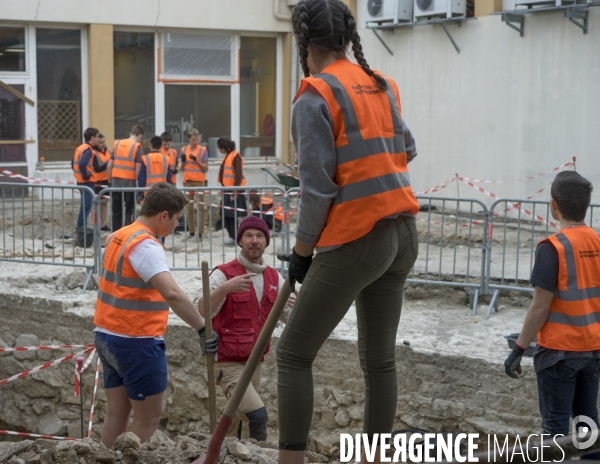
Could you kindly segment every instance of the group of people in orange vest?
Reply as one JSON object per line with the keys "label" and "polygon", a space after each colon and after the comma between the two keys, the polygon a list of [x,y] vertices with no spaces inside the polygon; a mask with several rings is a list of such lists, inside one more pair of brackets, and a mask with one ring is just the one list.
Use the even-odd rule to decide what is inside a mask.
{"label": "group of people in orange vest", "polygon": [[[188,131],[188,145],[183,147],[180,154],[172,147],[173,137],[168,131],[150,139],[150,152],[145,155],[141,144],[145,129],[138,125],[132,127],[129,139],[115,140],[112,152],[107,149],[104,136],[95,128],[88,128],[84,133],[85,142],[75,149],[72,167],[77,184],[89,188],[81,190],[82,201],[77,223],[78,228],[85,229],[88,217],[92,207],[92,192],[98,193],[109,186],[121,188],[150,187],[160,182],[166,182],[176,186],[176,176],[179,170],[183,171],[183,182],[185,187],[203,187],[207,185],[208,149],[200,144],[200,134],[195,128]],[[243,160],[233,141],[224,137],[219,139],[217,145],[224,158],[219,170],[218,181],[224,187],[246,186],[243,165]],[[229,236],[225,241],[225,245],[234,245],[237,228],[237,218],[247,216],[245,196],[233,191],[224,193],[223,198],[222,222]],[[134,222],[135,192],[112,191],[112,231]],[[201,238],[204,231],[205,217],[204,194],[195,192],[187,192],[188,203],[186,210],[189,238]],[[250,202],[255,213],[265,219],[272,229],[274,224],[277,231],[281,229],[282,205],[273,212],[274,204],[272,199],[263,197],[252,191],[250,195]],[[110,231],[108,224],[107,199],[101,199],[101,230]],[[137,199],[143,201],[143,193]],[[199,224],[196,216],[199,211]]]}

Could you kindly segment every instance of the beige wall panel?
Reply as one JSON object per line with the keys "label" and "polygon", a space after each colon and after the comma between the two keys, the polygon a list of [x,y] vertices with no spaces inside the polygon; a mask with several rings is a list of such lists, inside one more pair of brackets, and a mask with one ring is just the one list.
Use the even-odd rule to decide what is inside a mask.
{"label": "beige wall panel", "polygon": [[88,76],[89,126],[98,128],[106,137],[107,146],[111,147],[114,139],[114,74],[113,41],[113,29],[112,25],[90,24],[88,31]]}
{"label": "beige wall panel", "polygon": [[[0,8],[3,20],[59,22],[87,24],[92,21],[97,24],[129,25],[157,27],[174,27],[250,31],[262,31],[285,32],[291,29],[291,22],[278,20],[273,16],[274,6],[273,0],[125,0],[105,0],[101,1],[89,0],[0,0]],[[278,0],[278,11],[282,14],[288,15],[292,12],[284,0]]]}

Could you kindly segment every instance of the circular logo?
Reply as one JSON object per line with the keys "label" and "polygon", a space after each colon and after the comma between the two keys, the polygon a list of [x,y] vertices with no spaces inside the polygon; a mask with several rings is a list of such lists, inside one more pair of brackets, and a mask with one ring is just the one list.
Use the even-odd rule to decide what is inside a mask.
{"label": "circular logo", "polygon": [[[572,440],[575,447],[580,450],[585,450],[592,446],[597,440],[599,434],[597,424],[589,417],[584,415],[580,415],[573,418],[573,423],[576,430],[574,434],[572,434]],[[585,438],[590,431],[592,431],[588,439],[583,441],[579,441]]]}

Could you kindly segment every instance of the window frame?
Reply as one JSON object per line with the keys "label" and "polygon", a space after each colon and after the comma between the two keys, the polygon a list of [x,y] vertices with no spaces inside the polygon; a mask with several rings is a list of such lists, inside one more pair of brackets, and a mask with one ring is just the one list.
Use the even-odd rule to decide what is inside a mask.
{"label": "window frame", "polygon": [[2,76],[7,77],[28,77],[31,73],[31,68],[32,64],[31,59],[32,52],[30,48],[30,42],[29,33],[30,28],[27,24],[13,23],[0,22],[0,27],[13,28],[23,28],[24,32],[25,60],[25,71],[8,71],[0,70],[0,79],[2,79]]}

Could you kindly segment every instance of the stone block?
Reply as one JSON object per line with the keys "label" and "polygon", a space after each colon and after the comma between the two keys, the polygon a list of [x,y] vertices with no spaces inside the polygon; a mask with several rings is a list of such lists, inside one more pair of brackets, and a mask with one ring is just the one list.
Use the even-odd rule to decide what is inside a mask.
{"label": "stone block", "polygon": [[54,413],[50,412],[39,417],[38,422],[38,433],[45,435],[61,436],[67,434],[67,428],[66,423],[58,418]]}
{"label": "stone block", "polygon": [[114,445],[114,449],[118,451],[124,452],[124,450],[129,449],[140,449],[140,438],[132,432],[127,432],[120,435],[116,440]]}
{"label": "stone block", "polygon": [[134,464],[138,462],[139,460],[139,450],[134,448],[126,448],[123,452],[122,458],[121,459],[121,463],[124,464]]}
{"label": "stone block", "polygon": [[350,419],[348,413],[345,409],[341,408],[336,411],[337,412],[335,416],[335,421],[338,426],[342,427],[346,427],[350,424]]}
{"label": "stone block", "polygon": [[6,460],[14,455],[18,455],[27,450],[33,442],[32,440],[25,440],[23,441],[14,443],[6,447],[0,449],[0,462]]}
{"label": "stone block", "polygon": [[[39,339],[36,335],[32,334],[20,334],[15,340],[15,347],[28,346],[35,346],[39,345]],[[14,351],[14,357],[19,360],[32,359],[36,359],[36,351]]]}
{"label": "stone block", "polygon": [[231,455],[244,461],[249,461],[252,457],[250,450],[247,446],[240,442],[236,442],[229,445],[228,450]]}

